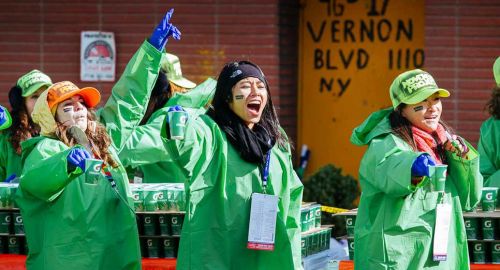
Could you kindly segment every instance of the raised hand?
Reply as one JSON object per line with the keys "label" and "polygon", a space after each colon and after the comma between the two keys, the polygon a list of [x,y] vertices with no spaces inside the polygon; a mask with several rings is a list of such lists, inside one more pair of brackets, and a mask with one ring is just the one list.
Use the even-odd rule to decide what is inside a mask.
{"label": "raised hand", "polygon": [[175,9],[170,9],[165,15],[160,22],[156,27],[150,37],[149,42],[156,48],[160,51],[162,51],[170,36],[177,40],[181,39],[181,33],[176,26],[169,22]]}

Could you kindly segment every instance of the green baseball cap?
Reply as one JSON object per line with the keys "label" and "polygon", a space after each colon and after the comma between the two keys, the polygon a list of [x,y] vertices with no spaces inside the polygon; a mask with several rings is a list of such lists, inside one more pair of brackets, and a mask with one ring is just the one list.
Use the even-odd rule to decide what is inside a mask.
{"label": "green baseball cap", "polygon": [[29,96],[36,92],[39,89],[44,86],[50,87],[52,84],[51,78],[42,72],[38,70],[35,69],[27,73],[19,78],[17,82],[17,86],[19,86],[22,90],[22,96],[25,97]]}
{"label": "green baseball cap", "polygon": [[494,63],[493,68],[494,77],[497,85],[500,85],[500,57],[498,57]]}
{"label": "green baseball cap", "polygon": [[188,89],[193,89],[197,84],[183,77],[179,58],[175,55],[167,53],[164,53],[161,62],[161,67],[166,74],[169,81],[179,86]]}
{"label": "green baseball cap", "polygon": [[450,95],[449,91],[438,87],[433,77],[428,73],[419,69],[415,69],[413,70],[407,71],[397,76],[391,85],[390,90],[390,95],[394,110],[402,103],[409,104],[415,104],[421,102],[438,91],[440,97],[449,97]]}
{"label": "green baseball cap", "polygon": [[10,127],[12,122],[12,120],[9,111],[4,107],[0,105],[0,130],[3,130]]}

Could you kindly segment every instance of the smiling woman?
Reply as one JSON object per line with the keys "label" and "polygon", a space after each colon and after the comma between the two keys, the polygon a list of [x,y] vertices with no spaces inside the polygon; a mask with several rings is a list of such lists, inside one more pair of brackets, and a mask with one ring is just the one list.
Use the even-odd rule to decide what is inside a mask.
{"label": "smiling woman", "polygon": [[[258,66],[248,61],[226,63],[219,76],[212,104],[206,115],[196,116],[190,115],[186,127],[184,140],[171,140],[165,126],[162,134],[167,140],[166,148],[185,174],[188,201],[179,250],[177,269],[301,269],[300,236],[300,210],[303,186],[293,170],[289,143],[285,133],[281,128],[273,105],[269,86],[264,74]],[[277,210],[268,220],[276,219],[274,224],[264,224],[276,229],[267,230],[272,241],[263,243],[253,241],[250,227],[263,219],[251,220],[251,210],[254,200],[258,201],[264,197],[269,199],[268,203],[271,210]]]}
{"label": "smiling woman", "polygon": [[[351,138],[352,144],[369,146],[360,164],[360,183],[362,191],[355,228],[355,239],[356,251],[354,260],[356,269],[377,269],[382,268],[414,270],[430,267],[434,269],[469,269],[468,251],[467,242],[462,239],[466,232],[461,210],[470,210],[478,203],[483,182],[479,170],[477,151],[463,139],[455,135],[448,135],[453,132],[441,121],[442,106],[441,99],[451,95],[447,90],[439,88],[431,75],[424,71],[416,69],[402,73],[393,82],[389,91],[393,107],[373,113],[358,127],[354,129]],[[431,187],[432,166],[437,164],[448,165],[444,193],[438,195]],[[439,231],[436,224],[445,217],[437,215],[445,207],[451,209],[448,223],[449,231]],[[448,241],[436,240],[435,237],[444,234],[450,234]],[[444,254],[436,254],[437,246],[445,250]],[[440,261],[442,256],[447,257],[446,261]]]}

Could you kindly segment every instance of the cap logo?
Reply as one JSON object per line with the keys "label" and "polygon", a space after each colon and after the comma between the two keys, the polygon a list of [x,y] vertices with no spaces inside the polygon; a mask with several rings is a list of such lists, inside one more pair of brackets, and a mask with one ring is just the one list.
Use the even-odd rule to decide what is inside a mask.
{"label": "cap logo", "polygon": [[182,73],[181,69],[180,62],[175,62],[173,65],[173,72],[174,72],[176,77],[182,77]]}
{"label": "cap logo", "polygon": [[55,87],[53,89],[56,93],[57,91],[58,96],[61,96],[65,94],[79,89],[73,84],[71,83],[64,83],[62,84],[59,85],[61,86]]}
{"label": "cap logo", "polygon": [[239,70],[235,70],[230,77],[230,78],[234,78],[239,75],[243,73],[242,71],[238,69]]}
{"label": "cap logo", "polygon": [[430,86],[438,88],[437,87],[437,85],[432,76],[426,73],[423,73],[407,79],[401,83],[402,89],[405,92],[410,96],[413,92],[417,91],[422,88]]}

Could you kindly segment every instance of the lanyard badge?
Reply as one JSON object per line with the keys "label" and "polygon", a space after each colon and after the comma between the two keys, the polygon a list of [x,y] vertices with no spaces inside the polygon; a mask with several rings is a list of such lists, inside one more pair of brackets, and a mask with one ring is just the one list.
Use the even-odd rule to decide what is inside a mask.
{"label": "lanyard badge", "polygon": [[449,230],[451,218],[451,212],[452,208],[450,203],[439,203],[436,208],[436,221],[434,233],[433,244],[433,261],[446,261],[447,257],[447,252],[449,236]]}
{"label": "lanyard badge", "polygon": [[270,251],[274,250],[276,223],[278,203],[278,196],[258,193],[252,193],[249,227],[247,248],[257,250],[265,250]]}

